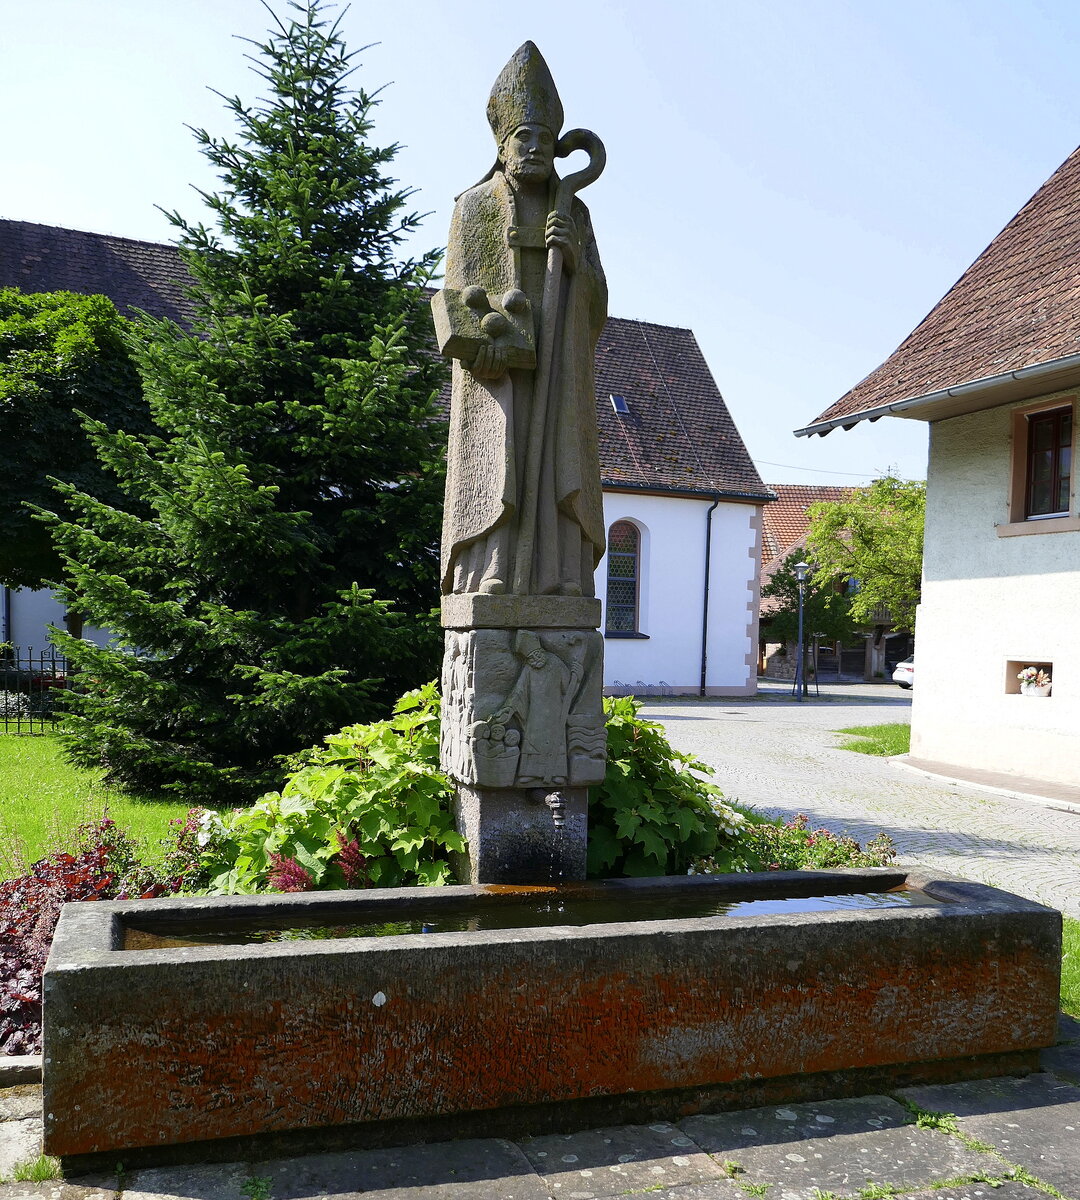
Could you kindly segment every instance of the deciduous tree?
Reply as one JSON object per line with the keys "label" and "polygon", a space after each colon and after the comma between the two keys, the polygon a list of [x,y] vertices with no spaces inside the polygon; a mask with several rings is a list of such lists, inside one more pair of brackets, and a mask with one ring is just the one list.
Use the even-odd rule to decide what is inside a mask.
{"label": "deciduous tree", "polygon": [[925,505],[925,483],[887,476],[873,482],[869,487],[856,489],[848,500],[811,505],[809,511],[810,525],[807,544],[819,577],[825,582],[855,581],[851,602],[851,618],[858,624],[871,625],[880,621],[881,611],[887,609],[894,629],[912,631],[920,595]]}
{"label": "deciduous tree", "polygon": [[[851,637],[853,629],[848,598],[844,590],[823,578],[812,563],[804,585],[804,637],[807,645],[816,637],[828,642],[845,641]],[[799,589],[795,565],[807,557],[806,549],[799,549],[788,555],[762,589],[762,597],[776,599],[776,607],[766,616],[768,639],[786,643],[794,650],[798,629]]]}
{"label": "deciduous tree", "polygon": [[59,502],[51,479],[59,478],[112,504],[121,501],[114,479],[103,469],[83,427],[82,412],[108,428],[144,433],[152,427],[139,376],[123,340],[123,319],[107,297],[66,293],[25,294],[15,287],[0,289],[0,583],[13,587],[39,588],[56,579],[63,570],[49,531],[34,515],[32,505],[52,510]]}

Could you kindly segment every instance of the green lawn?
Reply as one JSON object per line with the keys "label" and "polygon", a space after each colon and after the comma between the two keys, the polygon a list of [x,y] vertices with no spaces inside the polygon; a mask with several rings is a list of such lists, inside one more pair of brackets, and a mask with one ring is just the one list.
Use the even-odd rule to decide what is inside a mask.
{"label": "green lawn", "polygon": [[910,745],[910,726],[906,723],[887,724],[850,727],[836,731],[841,734],[851,735],[851,739],[841,744],[839,748],[872,755],[887,756],[908,753]]}
{"label": "green lawn", "polygon": [[107,808],[111,817],[147,849],[147,857],[153,859],[171,818],[184,815],[190,806],[181,802],[153,800],[129,794],[101,783],[102,772],[76,768],[67,763],[54,736],[0,736],[0,878],[9,878],[22,872],[24,867],[53,849],[66,848],[76,824],[100,817]]}
{"label": "green lawn", "polygon": [[1080,1018],[1080,921],[1066,917],[1063,923],[1063,950],[1061,1000],[1063,1010],[1075,1017]]}

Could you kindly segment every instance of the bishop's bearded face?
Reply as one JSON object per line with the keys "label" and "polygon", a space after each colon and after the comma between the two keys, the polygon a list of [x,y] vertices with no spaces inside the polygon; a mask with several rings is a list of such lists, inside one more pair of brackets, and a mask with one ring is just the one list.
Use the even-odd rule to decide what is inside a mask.
{"label": "bishop's bearded face", "polygon": [[500,147],[500,157],[506,172],[516,182],[530,184],[541,184],[547,181],[553,172],[555,152],[555,137],[547,127],[536,123],[527,123],[519,126],[505,138]]}

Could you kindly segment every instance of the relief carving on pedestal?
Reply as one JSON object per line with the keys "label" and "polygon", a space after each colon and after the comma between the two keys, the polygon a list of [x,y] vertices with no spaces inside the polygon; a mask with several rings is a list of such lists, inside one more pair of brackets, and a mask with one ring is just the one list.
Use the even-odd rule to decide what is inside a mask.
{"label": "relief carving on pedestal", "polygon": [[590,631],[479,630],[448,633],[444,670],[443,763],[448,772],[461,782],[492,788],[587,786],[603,781],[605,761],[604,723],[597,682],[602,647],[599,635]]}

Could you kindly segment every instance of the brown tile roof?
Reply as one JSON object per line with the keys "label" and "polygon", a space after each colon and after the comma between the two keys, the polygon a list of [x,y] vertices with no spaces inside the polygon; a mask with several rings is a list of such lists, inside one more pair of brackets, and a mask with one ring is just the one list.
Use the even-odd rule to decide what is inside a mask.
{"label": "brown tile roof", "polygon": [[[718,493],[766,499],[770,496],[747,451],[691,330],[614,317],[609,319],[598,343],[596,355],[596,383],[602,476],[605,486],[643,488],[661,491]],[[610,396],[623,396],[629,412],[621,417],[615,412]]]}
{"label": "brown tile roof", "polygon": [[86,294],[102,294],[110,297],[122,312],[140,308],[154,315],[185,323],[192,317],[192,308],[183,291],[189,278],[173,246],[11,220],[0,220],[0,286],[15,286],[26,292],[68,291]]}
{"label": "brown tile roof", "polygon": [[[804,543],[809,528],[808,507],[815,503],[840,501],[848,498],[854,489],[848,487],[823,485],[769,484],[770,489],[776,494],[776,500],[763,508],[763,538],[760,583],[764,588],[785,558]],[[766,616],[777,607],[779,602],[771,597],[763,597],[759,611]]]}
{"label": "brown tile roof", "polygon": [[1080,352],[1080,166],[1080,148],[1074,152],[1004,228],[896,351],[881,365],[817,418],[815,424],[882,406]]}
{"label": "brown tile roof", "polygon": [[[596,355],[597,408],[603,483],[610,486],[769,499],[769,494],[748,454],[691,330],[618,318],[610,318],[601,336]],[[184,291],[188,276],[174,246],[0,219],[0,286],[16,286],[27,292],[62,290],[108,295],[122,310],[139,309],[185,323],[193,313]],[[624,396],[629,413],[617,416],[609,396]]]}

